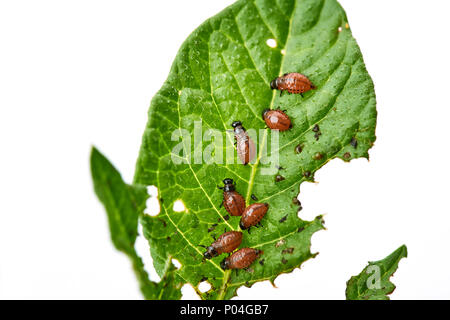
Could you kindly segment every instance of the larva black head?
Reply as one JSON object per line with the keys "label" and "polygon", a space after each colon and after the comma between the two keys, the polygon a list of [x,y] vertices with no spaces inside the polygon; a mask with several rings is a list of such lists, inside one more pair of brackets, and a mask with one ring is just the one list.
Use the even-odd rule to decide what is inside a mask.
{"label": "larva black head", "polygon": [[247,228],[241,219],[240,223],[240,227],[242,230],[246,230],[248,227]]}
{"label": "larva black head", "polygon": [[225,185],[230,184],[234,184],[234,183],[233,179],[229,178],[227,178],[223,180],[223,182]]}
{"label": "larva black head", "polygon": [[232,127],[235,128],[243,126],[241,125],[243,124],[239,121],[235,121],[232,123]]}
{"label": "larva black head", "polygon": [[224,186],[223,190],[227,192],[231,191],[235,191],[235,187],[234,182],[232,179],[228,178],[227,178],[223,180]]}
{"label": "larva black head", "polygon": [[210,246],[206,248],[206,252],[203,255],[205,259],[210,259],[217,256],[218,254],[216,250],[211,246]]}
{"label": "larva black head", "polygon": [[273,90],[277,89],[278,85],[277,84],[277,79],[279,78],[274,79],[273,81],[271,81],[270,85],[272,90]]}
{"label": "larva black head", "polygon": [[229,268],[229,263],[227,259],[228,258],[226,258],[222,260],[220,264],[220,267],[224,270],[230,269]]}
{"label": "larva black head", "polygon": [[266,113],[270,111],[270,109],[265,109],[264,111],[263,109],[262,116],[263,120],[265,120],[265,117]]}

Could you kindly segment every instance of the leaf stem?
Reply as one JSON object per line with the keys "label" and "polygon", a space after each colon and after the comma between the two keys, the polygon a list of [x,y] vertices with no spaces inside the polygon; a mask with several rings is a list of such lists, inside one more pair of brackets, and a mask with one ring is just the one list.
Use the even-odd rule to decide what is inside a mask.
{"label": "leaf stem", "polygon": [[217,297],[217,300],[224,300],[224,297],[226,292],[227,284],[231,274],[231,270],[226,270],[224,273],[223,283],[221,289],[220,287],[219,293]]}

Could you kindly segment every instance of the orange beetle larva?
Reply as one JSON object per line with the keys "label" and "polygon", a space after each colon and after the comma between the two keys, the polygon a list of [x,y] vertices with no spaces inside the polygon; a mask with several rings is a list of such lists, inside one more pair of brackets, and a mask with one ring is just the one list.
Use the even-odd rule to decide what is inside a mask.
{"label": "orange beetle larva", "polygon": [[263,251],[257,249],[249,248],[242,248],[223,260],[220,265],[223,270],[232,269],[244,269],[249,267],[263,252]]}
{"label": "orange beetle larva", "polygon": [[288,91],[290,93],[299,94],[303,96],[302,94],[306,92],[316,88],[306,76],[302,74],[298,73],[285,73],[284,75],[273,80],[270,85],[272,89],[280,90],[280,96],[284,91]]}
{"label": "orange beetle larva", "polygon": [[286,113],[279,109],[275,110],[274,110],[267,109],[263,111],[263,119],[268,127],[271,129],[273,129],[281,131],[285,131],[291,128],[292,124],[290,119],[286,114]]}
{"label": "orange beetle larva", "polygon": [[234,133],[236,142],[237,153],[242,163],[245,165],[254,159],[255,155],[255,146],[253,142],[248,135],[245,129],[240,121],[236,121],[231,124],[234,129]]}
{"label": "orange beetle larva", "polygon": [[223,189],[223,200],[222,204],[228,213],[233,216],[241,216],[245,209],[245,199],[235,190],[236,186],[233,180],[229,178],[223,179],[224,187],[219,187],[219,189]]}
{"label": "orange beetle larva", "polygon": [[269,207],[269,203],[256,203],[249,205],[245,210],[242,215],[240,223],[240,227],[243,231],[249,228],[258,224],[262,219],[265,215]]}
{"label": "orange beetle larva", "polygon": [[230,231],[223,234],[215,241],[208,247],[206,249],[204,256],[206,259],[210,259],[219,255],[223,253],[228,253],[232,252],[237,248],[238,248],[242,241],[242,233],[237,231]]}

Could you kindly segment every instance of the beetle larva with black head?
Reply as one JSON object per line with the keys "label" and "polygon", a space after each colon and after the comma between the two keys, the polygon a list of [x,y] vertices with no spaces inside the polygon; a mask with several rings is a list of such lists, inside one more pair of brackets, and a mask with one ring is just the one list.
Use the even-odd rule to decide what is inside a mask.
{"label": "beetle larva with black head", "polygon": [[235,216],[241,216],[245,209],[245,199],[235,190],[236,186],[233,180],[229,178],[223,179],[224,187],[218,187],[223,190],[223,201],[222,203],[225,209],[230,215]]}
{"label": "beetle larva with black head", "polygon": [[240,228],[243,230],[249,229],[249,228],[258,224],[263,218],[268,210],[270,204],[266,203],[255,203],[250,205],[245,209],[245,210],[242,215],[240,223]]}
{"label": "beetle larva with black head", "polygon": [[291,128],[292,124],[290,119],[284,111],[278,109],[276,110],[265,109],[263,113],[263,119],[269,128],[274,130],[285,131]]}
{"label": "beetle larva with black head", "polygon": [[294,94],[302,94],[311,90],[316,89],[316,88],[309,79],[309,78],[302,74],[293,72],[295,73],[286,73],[282,76],[275,79],[271,82],[271,89],[275,90],[280,90],[280,95],[285,91]]}
{"label": "beetle larva with black head", "polygon": [[211,245],[207,247],[204,256],[206,259],[210,259],[219,255],[223,253],[229,253],[233,252],[237,248],[238,248],[242,241],[242,232],[234,231],[230,231],[223,234],[215,241]]}
{"label": "beetle larva with black head", "polygon": [[255,155],[255,147],[254,142],[250,138],[247,133],[245,129],[240,121],[236,121],[231,124],[234,129],[234,134],[236,142],[237,153],[239,158],[244,165],[248,164],[250,162],[254,159]]}
{"label": "beetle larva with black head", "polygon": [[263,254],[263,251],[257,249],[249,248],[242,248],[223,260],[220,265],[223,270],[232,269],[243,269],[247,268],[258,258]]}

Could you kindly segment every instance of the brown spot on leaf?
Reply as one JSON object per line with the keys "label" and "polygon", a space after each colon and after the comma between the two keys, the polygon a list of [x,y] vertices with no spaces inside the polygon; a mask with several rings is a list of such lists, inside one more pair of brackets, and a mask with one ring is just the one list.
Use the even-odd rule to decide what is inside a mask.
{"label": "brown spot on leaf", "polygon": [[292,254],[294,250],[294,249],[292,246],[291,248],[287,248],[282,251],[283,254]]}
{"label": "brown spot on leaf", "polygon": [[316,132],[314,135],[314,137],[316,140],[317,142],[319,139],[319,137],[323,134],[320,132]]}
{"label": "brown spot on leaf", "polygon": [[315,160],[321,160],[323,158],[323,154],[322,154],[318,152],[313,156],[314,161]]}
{"label": "brown spot on leaf", "polygon": [[157,218],[158,220],[162,222],[164,228],[165,227],[167,226],[166,222],[162,219],[161,218]]}

